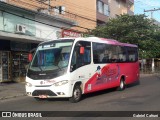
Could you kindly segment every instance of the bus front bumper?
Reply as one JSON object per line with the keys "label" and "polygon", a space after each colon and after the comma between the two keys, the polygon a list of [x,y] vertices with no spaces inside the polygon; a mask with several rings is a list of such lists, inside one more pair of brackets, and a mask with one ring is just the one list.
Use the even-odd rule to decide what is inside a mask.
{"label": "bus front bumper", "polygon": [[69,90],[70,87],[68,83],[67,84],[60,86],[56,86],[52,85],[48,86],[27,86],[26,84],[26,94],[31,97],[47,98],[63,98],[70,97],[73,95],[69,92],[71,92],[71,90]]}

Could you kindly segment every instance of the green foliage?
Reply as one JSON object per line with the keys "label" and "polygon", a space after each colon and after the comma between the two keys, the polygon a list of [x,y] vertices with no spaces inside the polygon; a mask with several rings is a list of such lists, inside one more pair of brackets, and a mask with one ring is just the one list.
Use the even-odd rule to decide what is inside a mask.
{"label": "green foliage", "polygon": [[160,57],[160,28],[156,25],[154,25],[153,20],[148,19],[145,15],[135,15],[131,16],[126,14],[127,15],[121,15],[116,18],[113,18],[108,21],[105,25],[97,27],[97,28],[91,31],[91,34],[96,35],[94,36],[108,38],[119,40],[121,42],[129,43],[133,44],[137,44],[139,48],[139,54],[142,59],[142,57],[145,58]]}

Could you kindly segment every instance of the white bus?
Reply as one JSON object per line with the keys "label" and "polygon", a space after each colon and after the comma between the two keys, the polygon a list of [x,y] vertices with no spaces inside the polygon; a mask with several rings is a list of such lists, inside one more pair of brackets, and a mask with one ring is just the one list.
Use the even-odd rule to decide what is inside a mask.
{"label": "white bus", "polygon": [[34,55],[27,72],[26,79],[26,91],[27,95],[39,100],[47,98],[68,98],[72,102],[78,102],[81,98],[82,94],[84,94],[114,87],[118,87],[121,91],[124,89],[126,84],[129,84],[139,80],[139,68],[137,47],[136,45],[121,43],[115,40],[93,37],[86,38],[63,38],[56,40],[40,43]]}

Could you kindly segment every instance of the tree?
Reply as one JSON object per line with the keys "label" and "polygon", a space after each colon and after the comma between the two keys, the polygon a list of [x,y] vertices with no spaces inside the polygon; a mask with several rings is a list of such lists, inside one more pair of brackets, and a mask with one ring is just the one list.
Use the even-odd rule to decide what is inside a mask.
{"label": "tree", "polygon": [[156,25],[155,25],[153,20],[146,18],[146,16],[144,15],[135,15],[131,16],[126,14],[127,15],[121,15],[116,18],[113,18],[108,21],[104,26],[99,26],[95,29],[91,31],[91,35],[92,34],[98,37],[101,37],[115,39],[121,42],[129,43],[133,44],[137,44],[139,48],[139,54],[141,58],[143,53],[143,58],[151,58],[160,57],[160,28]]}

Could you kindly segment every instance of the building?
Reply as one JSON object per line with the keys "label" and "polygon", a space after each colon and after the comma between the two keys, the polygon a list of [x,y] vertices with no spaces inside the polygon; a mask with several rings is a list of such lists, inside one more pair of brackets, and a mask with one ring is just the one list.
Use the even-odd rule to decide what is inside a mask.
{"label": "building", "polygon": [[118,15],[125,14],[134,15],[134,0],[108,0],[108,1],[110,8],[110,18],[114,18]]}
{"label": "building", "polygon": [[33,49],[37,47],[38,43],[49,40],[53,39],[57,39],[60,35],[58,34],[62,31],[62,27],[66,29],[72,27],[76,22],[72,20],[58,16],[52,16],[42,13],[37,12],[35,11],[9,4],[0,1],[0,82],[3,82],[13,80],[24,80],[25,75],[26,71],[26,68],[29,62],[28,59],[28,53]]}
{"label": "building", "polygon": [[[61,13],[64,16],[72,17],[77,21],[78,25],[71,28],[79,31],[86,32],[88,28],[88,30],[93,29],[97,26],[102,25],[108,21],[110,19],[108,18],[113,18],[121,14],[127,14],[134,15],[134,0],[78,0],[80,1],[72,0],[63,0],[57,1],[51,1],[51,6],[59,8],[60,6],[61,11],[57,13]],[[76,16],[73,17],[72,15],[70,16],[67,14],[71,13]],[[61,12],[62,10],[63,12],[63,13]],[[46,3],[47,5],[47,0]]]}
{"label": "building", "polygon": [[71,19],[77,22],[71,29],[74,30],[81,32],[86,32],[94,28],[99,25],[102,25],[110,19],[108,18],[113,18],[121,14],[128,14],[133,15],[134,13],[134,0],[6,0],[4,1],[8,1],[8,3],[12,4],[36,11],[38,11],[47,14],[56,16],[60,16],[66,18]]}
{"label": "building", "polygon": [[73,37],[82,36],[82,33],[87,32],[93,29],[97,26],[102,25],[108,21],[109,19],[121,14],[128,14],[133,15],[134,5],[134,0],[75,0],[0,0],[0,82],[7,81],[12,79],[16,79],[20,80],[24,78],[26,71],[26,67],[29,62],[27,58],[28,53],[37,46],[40,42],[58,38],[59,37],[68,37],[72,36]]}

